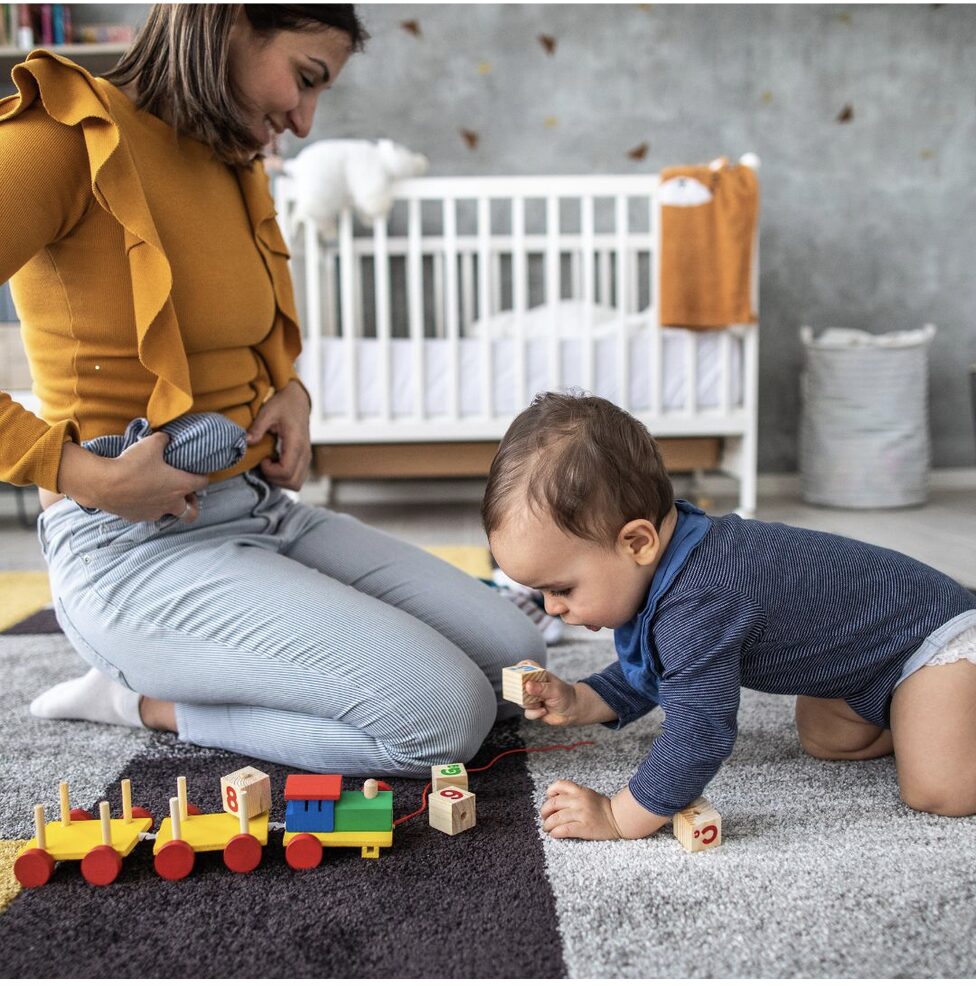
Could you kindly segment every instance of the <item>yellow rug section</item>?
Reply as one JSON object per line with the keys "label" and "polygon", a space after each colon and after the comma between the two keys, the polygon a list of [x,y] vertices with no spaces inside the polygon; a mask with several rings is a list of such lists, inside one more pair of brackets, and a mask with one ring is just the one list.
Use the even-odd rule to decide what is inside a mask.
{"label": "yellow rug section", "polygon": [[14,876],[13,871],[14,860],[26,843],[22,840],[14,841],[0,840],[0,912],[1,914],[19,893],[22,888]]}
{"label": "yellow rug section", "polygon": [[489,550],[485,547],[449,545],[450,546],[427,546],[427,551],[457,567],[476,578],[483,579],[492,579],[492,569]]}
{"label": "yellow rug section", "polygon": [[0,575],[0,633],[30,616],[51,603],[51,594],[47,571],[2,571]]}

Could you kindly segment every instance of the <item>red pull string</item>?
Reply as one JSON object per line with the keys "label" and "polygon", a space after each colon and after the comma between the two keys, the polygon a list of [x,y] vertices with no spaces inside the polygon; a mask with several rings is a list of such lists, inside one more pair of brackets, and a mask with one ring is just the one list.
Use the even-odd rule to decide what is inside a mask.
{"label": "red pull string", "polygon": [[[575,743],[566,745],[560,744],[542,747],[530,748],[517,748],[504,751],[495,756],[489,763],[482,767],[469,769],[468,773],[482,772],[490,768],[501,758],[516,753],[526,753],[547,752],[557,750],[571,750],[584,745],[593,745],[593,741],[580,741]],[[432,783],[428,782],[423,789],[421,808],[397,819],[392,823],[394,827],[423,813],[427,806],[427,795]]]}

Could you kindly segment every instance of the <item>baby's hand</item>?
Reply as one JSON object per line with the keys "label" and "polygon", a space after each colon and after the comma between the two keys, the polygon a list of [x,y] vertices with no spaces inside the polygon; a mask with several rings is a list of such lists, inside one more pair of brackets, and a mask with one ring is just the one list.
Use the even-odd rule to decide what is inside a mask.
{"label": "baby's hand", "polygon": [[615,840],[623,838],[615,822],[609,798],[593,790],[566,780],[557,780],[547,789],[546,798],[541,809],[544,830],[555,838],[574,838],[594,840]]}
{"label": "baby's hand", "polygon": [[524,715],[528,719],[540,719],[549,725],[562,726],[576,724],[578,720],[576,715],[577,695],[574,686],[548,672],[548,681],[526,681],[524,687],[526,694],[542,704],[526,707]]}

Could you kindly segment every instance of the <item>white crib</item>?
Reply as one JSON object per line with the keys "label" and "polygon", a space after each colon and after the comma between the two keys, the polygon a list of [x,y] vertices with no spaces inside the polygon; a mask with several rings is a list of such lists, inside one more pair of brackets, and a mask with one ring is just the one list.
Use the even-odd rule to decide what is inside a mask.
{"label": "white crib", "polygon": [[280,177],[274,187],[279,220],[292,251],[292,267],[305,336],[299,370],[312,396],[312,441],[329,445],[498,442],[512,419],[539,390],[578,387],[614,401],[635,415],[660,439],[709,437],[721,441],[721,458],[714,465],[738,479],[740,512],[754,512],[756,493],[758,327],[736,325],[714,333],[662,328],[658,319],[660,218],[656,176],[423,177],[398,183],[391,217],[368,230],[348,211],[341,216],[337,239],[326,240],[312,223],[295,217],[293,181]]}

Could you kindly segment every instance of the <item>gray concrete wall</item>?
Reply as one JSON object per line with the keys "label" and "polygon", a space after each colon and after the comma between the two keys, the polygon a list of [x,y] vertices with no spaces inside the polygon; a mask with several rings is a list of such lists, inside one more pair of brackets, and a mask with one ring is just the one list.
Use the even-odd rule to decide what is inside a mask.
{"label": "gray concrete wall", "polygon": [[[754,150],[762,157],[760,469],[787,472],[796,468],[801,324],[854,326],[878,333],[933,322],[940,329],[931,351],[931,427],[935,467],[973,466],[976,450],[965,370],[976,358],[976,50],[976,7],[951,5],[877,6],[365,4],[358,7],[373,37],[365,54],[353,57],[335,89],[323,97],[311,138],[389,136],[427,154],[437,174],[637,173]],[[145,7],[125,4],[111,9],[111,19],[139,20]],[[646,142],[645,160],[633,161],[626,152]],[[478,133],[477,149],[467,147],[461,129]],[[538,35],[555,38],[555,53],[547,55]],[[283,150],[293,155],[302,145],[290,139]],[[419,35],[402,28],[415,20]],[[850,120],[838,120],[849,105]]]}
{"label": "gray concrete wall", "polygon": [[[365,54],[353,58],[334,90],[322,98],[312,138],[389,136],[429,155],[435,174],[637,173],[754,150],[762,157],[760,469],[785,472],[796,468],[801,348],[796,334],[800,325],[844,325],[879,333],[934,322],[940,330],[931,350],[931,426],[935,467],[973,466],[976,448],[965,370],[976,358],[976,100],[976,6],[959,6],[430,5],[362,5],[359,9],[373,37]],[[626,152],[647,142],[647,158],[635,163]],[[464,128],[480,135],[473,151],[459,133]],[[537,38],[544,33],[557,43],[551,56]],[[846,105],[853,110],[849,123],[837,120]],[[400,26],[416,20],[419,36]],[[300,143],[291,140],[284,151],[295,154]]]}

